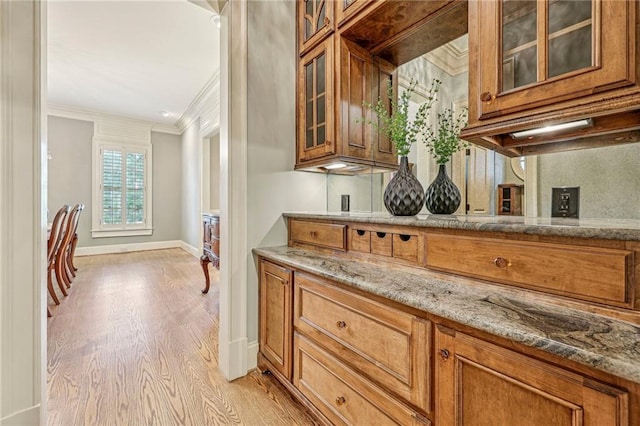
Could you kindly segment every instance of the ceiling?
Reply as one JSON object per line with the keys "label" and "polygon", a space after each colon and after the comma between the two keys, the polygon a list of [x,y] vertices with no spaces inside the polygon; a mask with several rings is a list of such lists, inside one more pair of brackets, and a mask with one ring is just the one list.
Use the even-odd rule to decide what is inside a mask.
{"label": "ceiling", "polygon": [[[49,0],[48,5],[48,104],[174,125],[203,87],[219,69],[219,29],[212,19],[212,13],[185,0],[118,1],[114,0],[102,1],[87,0],[79,1]],[[163,110],[171,114],[166,117],[160,115]]]}

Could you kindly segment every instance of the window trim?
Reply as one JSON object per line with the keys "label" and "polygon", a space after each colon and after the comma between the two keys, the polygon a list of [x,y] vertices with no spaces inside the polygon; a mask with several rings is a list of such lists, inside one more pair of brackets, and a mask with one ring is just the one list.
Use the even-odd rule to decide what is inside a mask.
{"label": "window trim", "polygon": [[[152,195],[153,191],[152,184],[152,147],[151,143],[128,142],[102,137],[94,137],[93,141],[92,202],[92,238],[119,237],[149,235],[153,234],[152,217]],[[122,150],[126,159],[126,152],[144,152],[145,160],[145,175],[144,222],[140,224],[105,225],[101,223],[102,207],[102,154],[103,149],[113,149]],[[127,215],[124,210],[122,215]]]}

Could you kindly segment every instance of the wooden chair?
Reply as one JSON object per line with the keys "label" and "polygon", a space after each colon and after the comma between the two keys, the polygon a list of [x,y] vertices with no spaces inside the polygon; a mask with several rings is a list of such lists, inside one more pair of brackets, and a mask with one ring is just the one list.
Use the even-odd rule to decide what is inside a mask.
{"label": "wooden chair", "polygon": [[[47,252],[48,264],[47,269],[47,284],[49,293],[56,305],[60,304],[58,297],[53,288],[52,279],[52,273],[54,269],[56,254],[61,244],[65,230],[66,222],[70,207],[69,205],[65,205],[59,209],[54,218],[52,224],[48,239]],[[63,288],[63,293],[66,297],[66,292]]]}
{"label": "wooden chair", "polygon": [[71,210],[67,217],[66,223],[66,227],[61,244],[56,253],[55,262],[55,274],[59,285],[65,296],[68,295],[65,288],[70,288],[73,277],[68,269],[67,258],[69,254],[73,238],[76,232],[79,215],[80,204],[76,204]]}
{"label": "wooden chair", "polygon": [[77,267],[75,266],[74,261],[75,252],[78,240],[77,229],[80,215],[84,209],[84,204],[80,204],[77,213],[77,218],[75,221],[75,225],[73,233],[73,237],[69,247],[66,259],[67,267],[68,272],[74,277],[76,276]]}

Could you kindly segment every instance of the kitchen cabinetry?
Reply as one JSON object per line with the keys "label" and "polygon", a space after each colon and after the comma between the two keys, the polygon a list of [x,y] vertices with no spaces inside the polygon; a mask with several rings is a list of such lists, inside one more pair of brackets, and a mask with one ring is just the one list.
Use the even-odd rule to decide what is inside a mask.
{"label": "kitchen cabinetry", "polygon": [[[640,93],[638,85],[636,47],[637,2],[633,1],[538,1],[534,0],[516,1],[493,1],[469,2],[469,42],[470,60],[469,124],[461,136],[467,140],[501,149],[513,155],[526,152],[527,145],[585,137],[593,137],[614,131],[638,129],[638,119],[621,113],[636,109]],[[593,119],[592,124],[584,129],[520,138],[513,135],[515,131],[572,121],[578,119]]]}
{"label": "kitchen cabinetry", "polygon": [[333,38],[329,38],[314,48],[300,59],[298,74],[298,146],[297,153],[299,161],[307,161],[335,154],[334,127],[334,110],[333,101],[334,97],[333,50]]}
{"label": "kitchen cabinetry", "polygon": [[498,215],[512,215],[521,216],[523,212],[524,185],[514,184],[498,184],[498,207],[497,211]]}
{"label": "kitchen cabinetry", "polygon": [[436,413],[435,422],[439,425],[466,425],[572,426],[629,425],[628,398],[627,391],[610,386],[536,360],[490,343],[443,327],[438,327],[435,334],[435,365]]}
{"label": "kitchen cabinetry", "polygon": [[260,263],[259,304],[260,336],[259,340],[260,350],[264,357],[270,361],[274,369],[286,379],[291,379],[292,367],[291,359],[292,351],[292,321],[291,312],[293,275],[291,270],[276,264],[262,260]]}
{"label": "kitchen cabinetry", "polygon": [[334,8],[335,0],[298,0],[298,7],[297,11],[298,19],[298,34],[299,52],[303,54],[333,32],[334,28]]}

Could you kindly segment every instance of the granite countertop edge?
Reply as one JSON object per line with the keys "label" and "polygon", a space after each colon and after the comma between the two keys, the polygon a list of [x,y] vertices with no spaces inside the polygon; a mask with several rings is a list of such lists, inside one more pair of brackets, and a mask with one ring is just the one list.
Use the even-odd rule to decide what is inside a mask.
{"label": "granite countertop edge", "polygon": [[510,293],[506,295],[498,289],[491,290],[473,285],[475,280],[468,278],[402,266],[387,267],[288,246],[254,248],[252,253],[290,266],[400,303],[449,320],[556,355],[636,383],[640,383],[640,327],[631,323],[583,311],[549,304],[537,303]]}
{"label": "granite countertop edge", "polygon": [[282,216],[292,218],[322,220],[327,221],[332,220],[385,225],[411,226],[425,228],[469,230],[474,231],[514,233],[534,235],[604,239],[634,241],[640,241],[640,220],[626,219],[590,219],[586,220],[558,218],[531,218],[507,216],[462,216],[440,215],[422,215],[407,217],[394,216],[375,213],[348,213],[286,212]]}

